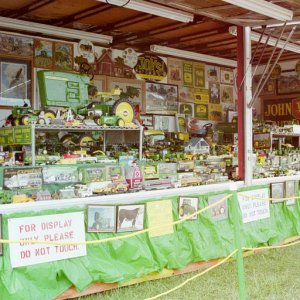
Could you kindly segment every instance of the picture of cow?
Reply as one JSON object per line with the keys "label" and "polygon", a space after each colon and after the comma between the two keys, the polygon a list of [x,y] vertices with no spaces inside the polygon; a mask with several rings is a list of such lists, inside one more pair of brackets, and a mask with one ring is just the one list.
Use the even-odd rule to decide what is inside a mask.
{"label": "picture of cow", "polygon": [[[187,217],[193,214],[198,211],[198,203],[199,199],[195,197],[179,197],[178,211],[179,219],[182,219]],[[187,220],[197,220],[197,215],[195,215],[189,219]]]}
{"label": "picture of cow", "polygon": [[124,205],[122,206],[118,206],[118,226],[117,230],[118,232],[129,231],[135,231],[144,229],[144,213],[145,209],[144,205]]}

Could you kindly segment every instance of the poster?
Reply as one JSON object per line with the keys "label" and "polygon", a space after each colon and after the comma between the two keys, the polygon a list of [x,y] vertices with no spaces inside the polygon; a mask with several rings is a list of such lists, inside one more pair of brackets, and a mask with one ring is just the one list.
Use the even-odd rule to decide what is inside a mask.
{"label": "poster", "polygon": [[195,104],[195,111],[194,113],[195,117],[203,120],[208,120],[208,104]]}
{"label": "poster", "polygon": [[48,262],[77,257],[84,256],[86,255],[86,245],[50,244],[32,244],[26,243],[26,240],[46,241],[57,242],[80,242],[85,241],[84,214],[83,212],[76,212],[72,213],[68,213],[60,214],[8,219],[8,238],[11,240],[24,240],[23,243],[10,244],[9,246],[10,260],[12,268],[27,266]]}
{"label": "poster", "polygon": [[194,104],[192,103],[179,103],[178,111],[180,114],[184,114],[184,115],[193,117],[194,115]]}
{"label": "poster", "polygon": [[223,116],[222,112],[223,108],[221,104],[208,104],[208,119],[212,121],[222,121]]}
{"label": "poster", "polygon": [[197,103],[209,103],[209,98],[210,98],[209,94],[209,90],[207,89],[197,89],[194,94],[194,102]]}
{"label": "poster", "polygon": [[188,86],[192,87],[194,86],[193,69],[193,63],[188,61],[184,61],[186,62],[183,62],[183,84],[184,86]]}
{"label": "poster", "polygon": [[[261,189],[242,192],[237,194],[238,196],[238,200],[239,204],[242,214],[243,223],[247,223],[259,220],[266,219],[270,217],[270,213],[269,202],[270,201],[251,198],[248,198],[251,197],[264,198],[269,198],[269,190],[268,188],[265,188]],[[250,196],[246,197],[241,194],[245,194]]]}
{"label": "poster", "polygon": [[194,86],[197,88],[205,88],[205,65],[203,64],[198,63],[194,63]]}
{"label": "poster", "polygon": [[178,86],[179,100],[179,102],[193,102],[194,94],[194,88],[190,87],[180,86]]}
{"label": "poster", "polygon": [[168,57],[168,63],[167,61],[168,66],[168,82],[169,84],[173,84],[182,85],[183,79],[183,71],[182,66],[183,68],[182,60],[177,59]]}
{"label": "poster", "polygon": [[210,99],[210,103],[212,103],[219,104],[220,102],[220,85],[219,83],[209,82],[209,89]]}
{"label": "poster", "polygon": [[161,200],[163,201],[158,201],[148,202],[147,205],[148,226],[149,230],[149,236],[152,237],[160,236],[168,234],[172,234],[174,231],[172,223],[173,222],[172,207],[172,202],[169,200]]}
{"label": "poster", "polygon": [[205,69],[206,79],[208,81],[219,82],[220,80],[220,67],[215,66],[211,65],[205,65]]}
{"label": "poster", "polygon": [[234,82],[234,80],[233,69],[227,68],[221,68],[220,73],[220,82],[222,83],[229,84],[233,84]]}
{"label": "poster", "polygon": [[231,85],[227,85],[221,84],[220,87],[220,101],[223,103],[234,103],[234,93],[233,86]]}

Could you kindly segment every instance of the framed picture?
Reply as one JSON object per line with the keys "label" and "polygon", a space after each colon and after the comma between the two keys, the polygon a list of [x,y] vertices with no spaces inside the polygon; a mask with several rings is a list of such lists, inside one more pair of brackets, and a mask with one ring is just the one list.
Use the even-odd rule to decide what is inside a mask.
{"label": "framed picture", "polygon": [[270,132],[266,132],[268,133],[253,133],[253,148],[256,149],[264,149],[271,148],[271,136]]}
{"label": "framed picture", "polygon": [[23,60],[8,58],[0,58],[0,106],[13,106],[17,105],[22,106],[25,104],[31,106],[32,92],[32,64],[31,60]]}
{"label": "framed picture", "polygon": [[146,113],[161,114],[173,114],[177,113],[178,105],[178,86],[176,85],[164,84],[160,83],[146,82]]}
{"label": "framed picture", "polygon": [[34,42],[34,65],[36,68],[51,69],[53,68],[53,42],[48,40],[35,39]]}
{"label": "framed picture", "polygon": [[140,112],[145,112],[145,81],[143,80],[129,79],[113,77],[107,77],[107,81],[106,86],[107,91],[110,91],[116,88],[120,88],[121,89],[121,93],[120,97],[123,98],[129,99]]}
{"label": "framed picture", "polygon": [[205,88],[205,65],[203,64],[198,63],[194,63],[194,86],[197,88]]}
{"label": "framed picture", "polygon": [[194,104],[192,103],[179,103],[178,110],[179,113],[187,116],[193,117],[194,115]]}
{"label": "framed picture", "polygon": [[220,101],[223,103],[234,103],[234,90],[232,85],[225,85],[221,84],[220,87]]}
{"label": "framed picture", "polygon": [[284,198],[284,183],[282,182],[280,183],[273,183],[270,185],[271,191],[271,198],[275,199],[277,198],[280,200],[272,200],[272,203],[275,203],[282,202],[282,198]]}
{"label": "framed picture", "polygon": [[[219,221],[228,219],[228,211],[227,200],[226,200],[214,206],[210,209],[212,219],[216,221]],[[209,196],[208,199],[208,205],[211,205],[217,202],[223,198],[227,196],[227,194],[220,194],[218,195]]]}
{"label": "framed picture", "polygon": [[96,101],[100,101],[101,99],[101,97],[96,95],[97,92],[105,92],[106,90],[106,81],[107,77],[104,75],[94,75],[94,77],[92,81],[91,80],[91,85],[94,87],[92,92],[91,94],[89,89],[89,94],[90,100]]}
{"label": "framed picture", "polygon": [[286,72],[281,74],[283,75],[278,79],[277,80],[277,93],[278,95],[291,94],[300,93],[300,79],[298,75],[294,72]]}
{"label": "framed picture", "polygon": [[[3,235],[2,224],[2,214],[0,214],[0,238],[3,239]],[[3,243],[0,243],[0,256],[3,256]]]}
{"label": "framed picture", "polygon": [[190,87],[180,86],[178,86],[178,94],[179,92],[178,98],[179,96],[178,101],[181,102],[193,102],[194,100],[194,88]]}
{"label": "framed picture", "polygon": [[33,55],[33,38],[14,35],[4,34],[6,33],[0,33],[0,54],[6,55],[28,57],[32,57]]}
{"label": "framed picture", "polygon": [[222,68],[221,66],[220,73],[220,82],[226,84],[233,84],[234,82],[234,78],[233,69],[227,68]]}
{"label": "framed picture", "polygon": [[[193,214],[198,211],[198,206],[199,198],[195,197],[179,197],[178,202],[178,215],[179,219],[182,219],[188,217],[188,216]],[[199,215],[196,215],[189,219],[190,220],[197,220],[198,216]]]}
{"label": "framed picture", "polygon": [[116,206],[110,205],[89,205],[87,208],[87,215],[88,227],[87,231],[90,232],[116,232]]}
{"label": "framed picture", "polygon": [[208,106],[210,105],[206,104],[195,104],[195,111],[194,113],[195,117],[203,120],[208,120]]}
{"label": "framed picture", "polygon": [[54,45],[54,68],[62,70],[71,71],[73,70],[74,59],[72,58],[74,57],[73,44],[69,43],[61,42],[55,42]]}
{"label": "framed picture", "polygon": [[219,104],[220,102],[220,84],[215,82],[209,82],[209,89],[210,99],[210,103]]}
{"label": "framed picture", "polygon": [[220,104],[210,104],[212,103],[208,104],[208,119],[212,121],[216,121],[219,122],[223,120],[223,117],[225,117],[222,112],[223,112],[223,106]]}
{"label": "framed picture", "polygon": [[182,60],[177,59],[173,58],[168,58],[167,64],[168,68],[168,82],[169,84],[173,84],[182,85],[183,79],[183,73],[182,64]]}
{"label": "framed picture", "polygon": [[144,225],[145,205],[143,204],[140,204],[136,205],[122,205],[118,206],[118,215],[117,222],[118,220],[117,227],[117,232],[136,231],[142,230],[144,229]]}
{"label": "framed picture", "polygon": [[205,65],[205,70],[207,81],[220,82],[220,67],[215,66],[211,65]]}
{"label": "framed picture", "polygon": [[143,126],[147,127],[149,129],[153,129],[154,125],[153,119],[153,115],[140,115],[140,118]]}
{"label": "framed picture", "polygon": [[293,199],[286,200],[286,204],[288,205],[292,205],[296,204],[296,199],[291,197],[296,197],[296,182],[294,181],[286,181],[285,184],[285,198],[289,198],[290,197]]}
{"label": "framed picture", "polygon": [[176,132],[177,130],[176,121],[175,116],[156,115],[153,116],[154,120],[154,129],[159,130],[161,130],[165,132]]}

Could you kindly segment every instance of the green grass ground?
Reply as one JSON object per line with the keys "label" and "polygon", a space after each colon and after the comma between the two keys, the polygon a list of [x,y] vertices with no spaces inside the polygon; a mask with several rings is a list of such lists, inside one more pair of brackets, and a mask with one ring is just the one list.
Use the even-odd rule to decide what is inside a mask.
{"label": "green grass ground", "polygon": [[[248,299],[260,300],[300,300],[300,244],[286,248],[271,250],[244,258]],[[190,282],[180,289],[166,296],[159,298],[161,300],[196,300],[200,299],[211,300],[224,300],[239,299],[235,262],[229,262]],[[82,300],[140,300],[151,297],[171,289],[197,273],[202,272],[200,271],[190,273],[159,280],[150,281],[139,284],[117,289],[102,293],[80,298]]]}

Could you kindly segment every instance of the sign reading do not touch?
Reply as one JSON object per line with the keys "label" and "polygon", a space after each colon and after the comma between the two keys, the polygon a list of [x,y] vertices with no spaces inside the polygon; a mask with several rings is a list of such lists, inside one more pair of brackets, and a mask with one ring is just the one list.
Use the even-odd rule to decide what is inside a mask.
{"label": "sign reading do not touch", "polygon": [[[12,268],[65,259],[77,257],[86,255],[86,244],[80,245],[59,244],[59,242],[80,242],[85,241],[84,216],[83,212],[72,213],[38,216],[34,217],[18,218],[8,219],[8,234],[10,240],[22,240],[22,243],[13,243],[9,245],[10,258]],[[58,244],[35,244],[25,243],[29,240],[43,241],[50,242],[58,242]]]}

